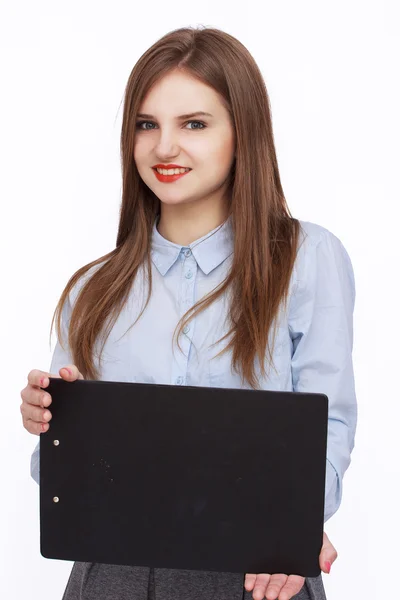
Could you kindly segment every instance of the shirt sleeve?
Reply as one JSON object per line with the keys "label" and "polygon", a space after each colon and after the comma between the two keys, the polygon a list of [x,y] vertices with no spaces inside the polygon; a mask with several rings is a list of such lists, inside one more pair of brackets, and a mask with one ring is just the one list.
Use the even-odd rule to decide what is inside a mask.
{"label": "shirt sleeve", "polygon": [[[63,348],[58,339],[53,353],[49,371],[49,373],[58,375],[61,368],[74,363],[68,345],[68,329],[72,311],[69,295],[64,304],[61,316],[61,324]],[[40,439],[31,456],[30,472],[33,479],[39,484],[40,480]]]}
{"label": "shirt sleeve", "polygon": [[350,463],[350,456],[353,449],[357,418],[357,406],[352,358],[353,338],[353,315],[355,300],[355,286],[353,268],[348,254],[340,240],[326,229],[322,228],[320,232],[307,238],[300,249],[301,256],[297,272],[297,284],[290,303],[289,329],[293,345],[291,366],[294,391],[322,393],[326,394],[329,401],[324,523],[338,510],[342,497],[342,479]]}

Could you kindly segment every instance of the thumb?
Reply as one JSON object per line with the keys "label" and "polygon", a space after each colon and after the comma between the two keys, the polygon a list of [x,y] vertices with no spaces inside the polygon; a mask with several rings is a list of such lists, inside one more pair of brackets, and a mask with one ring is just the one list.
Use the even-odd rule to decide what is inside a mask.
{"label": "thumb", "polygon": [[79,379],[83,380],[84,378],[83,376],[75,365],[68,365],[68,366],[61,368],[59,371],[60,376],[65,380],[71,382],[76,380]]}
{"label": "thumb", "polygon": [[321,570],[325,573],[329,574],[333,563],[337,559],[338,555],[336,549],[330,541],[326,533],[324,531],[323,538],[323,542],[319,558],[319,562]]}

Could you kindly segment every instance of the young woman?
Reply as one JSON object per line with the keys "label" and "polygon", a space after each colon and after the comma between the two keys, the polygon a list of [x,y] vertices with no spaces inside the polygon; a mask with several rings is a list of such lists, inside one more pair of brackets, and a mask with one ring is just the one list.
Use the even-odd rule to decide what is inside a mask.
{"label": "young woman", "polygon": [[[354,276],[349,256],[338,238],[322,226],[291,217],[281,185],[274,145],[268,94],[260,71],[246,48],[236,39],[220,30],[183,28],[167,34],[145,52],[133,69],[126,87],[121,140],[123,183],[122,204],[115,250],[78,270],[70,279],[56,307],[58,340],[49,372],[31,370],[21,404],[24,427],[34,435],[49,430],[51,396],[45,391],[50,373],[70,381],[80,378],[167,384],[319,392],[329,397],[329,430],[326,478],[325,521],[337,511],[341,500],[343,475],[349,465],[356,425],[356,405],[352,361],[352,319],[355,297]],[[322,600],[325,596],[321,578],[307,579],[291,574],[245,574],[236,574],[167,570],[75,562],[63,599],[174,600],[305,599]],[[325,535],[320,558],[321,569],[327,573],[337,553]],[[39,443],[32,457],[32,476],[39,482]]]}

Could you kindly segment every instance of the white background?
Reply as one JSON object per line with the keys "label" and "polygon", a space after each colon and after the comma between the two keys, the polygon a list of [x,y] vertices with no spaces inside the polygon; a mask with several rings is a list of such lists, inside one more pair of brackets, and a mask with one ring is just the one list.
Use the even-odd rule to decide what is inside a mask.
{"label": "white background", "polygon": [[1,111],[0,118],[1,278],[2,343],[0,545],[1,594],[8,600],[61,600],[72,563],[45,559],[39,551],[39,488],[29,475],[30,455],[38,439],[23,430],[20,413],[20,393],[32,368],[48,370],[55,339],[49,347],[50,320],[62,290],[76,269],[115,248],[121,190],[119,143],[124,88],[132,68],[144,51],[165,33],[178,27],[203,25],[221,28],[239,39],[249,49],[262,70],[271,100],[275,139],[283,187],[293,216],[325,226],[341,239],[352,259],[356,280],[354,364],[359,405],[359,423],[352,463],[345,477],[342,506],[325,528],[340,553],[330,575],[324,577],[328,600],[397,598],[399,584],[392,576],[398,564],[399,461],[398,428],[399,415],[398,306],[399,128],[399,19],[395,0],[286,1],[206,2],[172,2],[85,1],[3,0],[0,4]]}

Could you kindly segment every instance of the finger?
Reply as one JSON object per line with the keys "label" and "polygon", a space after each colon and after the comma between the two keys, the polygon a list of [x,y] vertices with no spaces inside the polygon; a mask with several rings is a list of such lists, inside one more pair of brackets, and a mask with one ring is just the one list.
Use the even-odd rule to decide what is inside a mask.
{"label": "finger", "polygon": [[325,573],[329,574],[333,563],[337,558],[338,554],[335,548],[329,539],[326,533],[324,531],[323,538],[323,543],[319,557],[319,562],[321,570]]}
{"label": "finger", "polygon": [[254,587],[256,580],[256,574],[247,574],[246,573],[245,578],[244,586],[247,591],[252,591]]}
{"label": "finger", "polygon": [[35,369],[29,372],[28,377],[28,384],[38,387],[46,387],[49,383],[49,377],[58,377],[60,376],[50,374],[50,373]]}
{"label": "finger", "polygon": [[49,423],[38,423],[33,421],[29,419],[30,420],[23,421],[23,424],[25,428],[28,432],[32,434],[39,435],[48,431],[49,427],[50,427]]}
{"label": "finger", "polygon": [[271,576],[267,589],[266,588],[265,597],[269,600],[277,600],[281,590],[286,583],[288,578],[288,576],[284,574],[275,574]]}
{"label": "finger", "polygon": [[26,403],[22,403],[20,409],[24,421],[30,420],[36,423],[47,423],[51,420],[52,416],[51,412],[49,410]]}
{"label": "finger", "polygon": [[47,407],[51,404],[52,400],[51,395],[41,389],[28,384],[21,392],[20,395],[24,403],[43,407]]}
{"label": "finger", "polygon": [[68,365],[68,366],[61,368],[59,371],[60,376],[65,380],[70,381],[74,381],[78,379],[84,379],[83,376],[75,365]]}
{"label": "finger", "polygon": [[265,596],[265,592],[271,577],[270,574],[258,574],[255,581],[253,593],[253,600],[263,600]]}
{"label": "finger", "polygon": [[279,595],[279,600],[289,600],[298,594],[304,586],[305,579],[306,578],[294,575],[290,575],[287,580],[286,584],[282,588]]}

